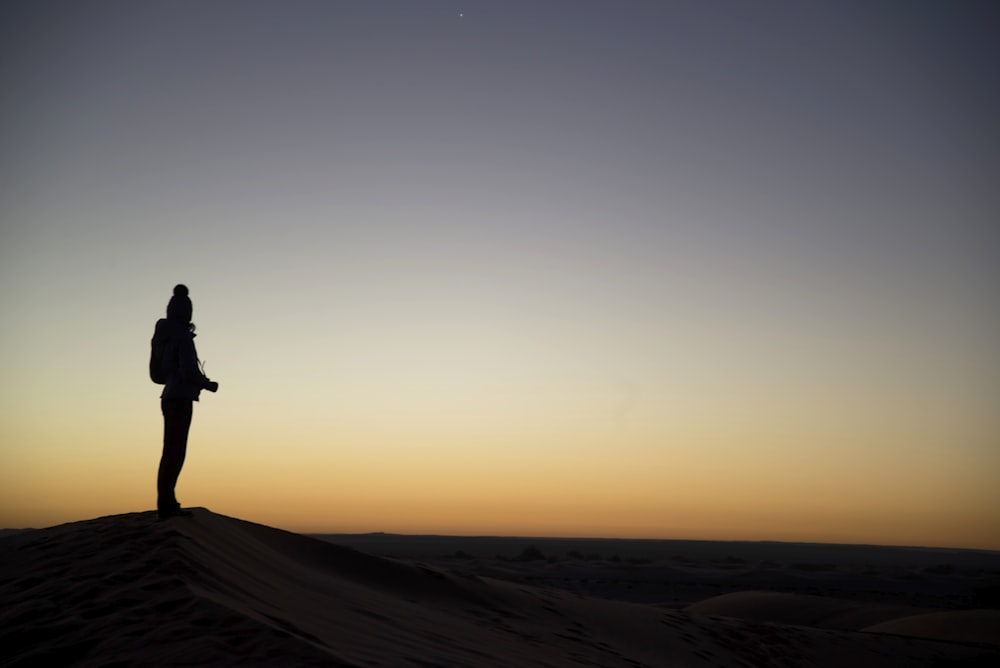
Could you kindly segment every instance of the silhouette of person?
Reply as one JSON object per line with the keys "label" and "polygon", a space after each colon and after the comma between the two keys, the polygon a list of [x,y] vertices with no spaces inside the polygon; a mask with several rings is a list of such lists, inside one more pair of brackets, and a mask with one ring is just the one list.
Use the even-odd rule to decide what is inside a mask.
{"label": "silhouette of person", "polygon": [[152,342],[155,351],[159,345],[162,352],[161,363],[166,376],[161,399],[161,408],[164,420],[163,449],[157,475],[157,513],[160,520],[178,516],[190,516],[191,512],[182,509],[175,495],[175,487],[186,456],[187,440],[193,412],[193,402],[198,401],[201,389],[217,392],[218,383],[208,379],[201,370],[194,343],[193,308],[186,285],[177,284],[166,310],[167,317],[157,321]]}

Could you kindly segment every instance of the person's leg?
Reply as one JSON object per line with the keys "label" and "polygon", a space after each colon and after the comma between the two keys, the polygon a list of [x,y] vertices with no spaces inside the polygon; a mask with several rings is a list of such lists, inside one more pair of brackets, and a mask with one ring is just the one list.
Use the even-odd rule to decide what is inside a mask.
{"label": "person's leg", "polygon": [[158,494],[157,509],[161,514],[174,512],[180,507],[175,496],[174,489],[185,459],[187,441],[193,410],[193,402],[189,400],[161,399],[161,408],[164,419],[164,433],[163,448],[157,478],[157,490]]}

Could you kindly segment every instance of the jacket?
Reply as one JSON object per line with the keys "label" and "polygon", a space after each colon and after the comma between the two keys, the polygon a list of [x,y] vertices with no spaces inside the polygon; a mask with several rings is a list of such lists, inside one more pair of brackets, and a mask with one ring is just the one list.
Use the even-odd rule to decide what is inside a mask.
{"label": "jacket", "polygon": [[161,397],[163,399],[184,399],[198,401],[201,390],[207,388],[210,381],[201,371],[194,343],[195,334],[183,324],[169,319],[161,319],[155,324],[154,339],[165,340],[164,356],[172,370],[168,374]]}

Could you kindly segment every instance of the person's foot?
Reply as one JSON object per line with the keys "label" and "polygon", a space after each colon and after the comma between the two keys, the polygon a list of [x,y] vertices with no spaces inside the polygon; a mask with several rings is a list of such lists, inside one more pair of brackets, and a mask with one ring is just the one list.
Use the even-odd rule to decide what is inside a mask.
{"label": "person's foot", "polygon": [[180,505],[172,508],[158,510],[158,520],[165,520],[174,517],[189,517],[194,516],[192,512],[181,508]]}

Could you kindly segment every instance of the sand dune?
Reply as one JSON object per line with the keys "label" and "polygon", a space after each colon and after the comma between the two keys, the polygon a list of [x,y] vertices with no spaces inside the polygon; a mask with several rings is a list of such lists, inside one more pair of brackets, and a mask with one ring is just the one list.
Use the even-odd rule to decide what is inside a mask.
{"label": "sand dune", "polygon": [[1000,646],[1000,610],[954,610],[917,614],[872,625],[864,630],[874,632],[970,643],[985,643]]}
{"label": "sand dune", "polygon": [[697,614],[734,617],[757,622],[770,622],[842,630],[860,630],[878,623],[924,612],[920,609],[901,606],[888,606],[816,596],[760,591],[747,591],[717,596],[687,607],[686,611]]}
{"label": "sand dune", "polygon": [[430,566],[376,557],[325,542],[200,510],[192,517],[156,523],[152,512],[120,515],[0,537],[0,665],[375,666],[894,666],[985,665],[1000,658],[1000,651],[984,645],[950,643],[878,633],[809,627],[809,619],[819,622],[855,613],[826,609],[814,601],[770,601],[784,624],[739,620],[718,601],[687,612],[596,598],[451,572]]}
{"label": "sand dune", "polygon": [[1000,645],[1000,610],[960,610],[929,612],[904,606],[888,606],[807,595],[757,591],[749,591],[718,596],[687,607],[686,612],[739,618],[747,621],[780,623],[831,629],[866,631],[959,642]]}

